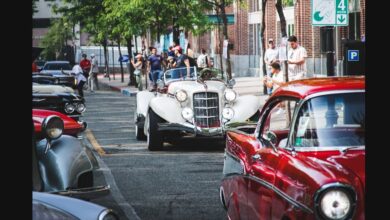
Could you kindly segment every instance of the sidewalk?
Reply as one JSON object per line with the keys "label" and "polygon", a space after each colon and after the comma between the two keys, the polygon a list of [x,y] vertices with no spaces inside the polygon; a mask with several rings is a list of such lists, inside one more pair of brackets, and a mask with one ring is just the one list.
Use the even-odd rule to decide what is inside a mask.
{"label": "sidewalk", "polygon": [[[124,95],[129,96],[135,96],[139,90],[133,86],[128,86],[129,78],[129,74],[124,73],[124,83],[121,82],[121,74],[116,72],[115,77],[115,81],[113,78],[113,74],[109,74],[111,78],[104,78],[103,74],[98,76],[99,85],[102,87],[108,87],[113,90],[120,92]],[[235,78],[236,82],[234,89],[239,95],[247,95],[251,94],[262,97],[262,100],[266,98],[267,96],[263,94],[263,85],[262,81],[260,77],[238,77],[240,78]]]}

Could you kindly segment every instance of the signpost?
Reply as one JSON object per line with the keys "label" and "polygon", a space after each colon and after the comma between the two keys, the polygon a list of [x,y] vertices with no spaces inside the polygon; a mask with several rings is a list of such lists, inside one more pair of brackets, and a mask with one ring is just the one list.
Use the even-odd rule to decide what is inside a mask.
{"label": "signpost", "polygon": [[312,0],[311,5],[312,3],[312,13],[311,11],[312,19],[312,26],[348,26],[348,0]]}

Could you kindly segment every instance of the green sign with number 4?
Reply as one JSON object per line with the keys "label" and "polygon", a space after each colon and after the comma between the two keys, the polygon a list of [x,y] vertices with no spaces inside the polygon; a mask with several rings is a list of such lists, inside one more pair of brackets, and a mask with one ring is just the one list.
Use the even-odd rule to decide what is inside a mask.
{"label": "green sign with number 4", "polygon": [[348,26],[348,0],[311,0],[312,18],[312,26]]}

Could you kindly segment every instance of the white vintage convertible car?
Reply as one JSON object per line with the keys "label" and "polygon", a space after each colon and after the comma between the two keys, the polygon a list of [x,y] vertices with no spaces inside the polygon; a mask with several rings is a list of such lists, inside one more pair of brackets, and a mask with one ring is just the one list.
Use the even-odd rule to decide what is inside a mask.
{"label": "white vintage convertible car", "polygon": [[135,132],[138,140],[147,140],[148,149],[151,151],[162,150],[164,142],[173,138],[177,139],[184,136],[201,137],[219,136],[223,138],[225,134],[225,127],[231,123],[244,122],[258,117],[260,105],[260,98],[253,95],[248,95],[240,96],[232,89],[235,83],[234,79],[227,82],[222,71],[215,69],[206,68],[199,72],[194,66],[190,68],[173,69],[165,72],[158,83],[158,88],[156,92],[142,91],[137,93],[136,109],[135,114]]}

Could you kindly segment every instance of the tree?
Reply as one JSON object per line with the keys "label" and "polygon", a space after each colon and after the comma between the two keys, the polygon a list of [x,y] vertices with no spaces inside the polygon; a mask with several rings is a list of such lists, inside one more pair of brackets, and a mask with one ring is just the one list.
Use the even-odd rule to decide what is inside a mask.
{"label": "tree", "polygon": [[[227,25],[228,25],[226,12],[225,8],[231,6],[234,2],[239,3],[237,4],[244,2],[241,0],[201,0],[204,4],[212,6],[222,20],[222,25],[223,23],[222,29],[224,40],[228,40],[228,34]],[[231,64],[230,57],[230,52],[228,48],[227,51],[227,60],[226,58],[227,66],[226,65],[228,81],[232,78]]]}
{"label": "tree", "polygon": [[72,35],[71,30],[72,29],[68,28],[68,24],[66,20],[62,18],[61,18],[54,20],[51,25],[47,34],[43,38],[40,46],[44,48],[42,52],[42,56],[47,60],[64,59],[63,54],[63,52],[67,44],[67,41],[72,39]]}

